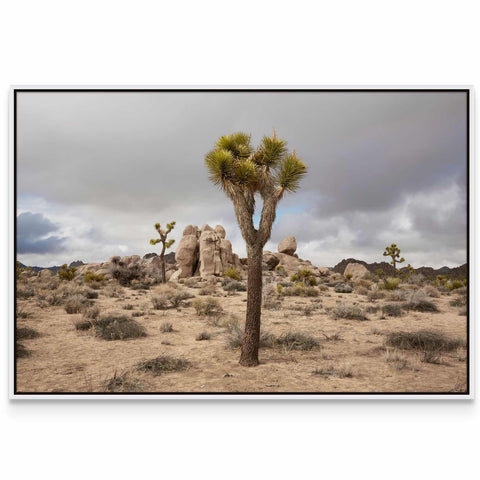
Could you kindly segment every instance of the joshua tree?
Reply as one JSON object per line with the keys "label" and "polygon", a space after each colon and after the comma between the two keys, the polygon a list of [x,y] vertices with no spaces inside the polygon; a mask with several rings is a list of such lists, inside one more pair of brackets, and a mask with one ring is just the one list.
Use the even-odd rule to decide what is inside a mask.
{"label": "joshua tree", "polygon": [[162,283],[166,283],[166,276],[164,255],[166,250],[172,246],[175,241],[174,239],[167,240],[167,235],[173,230],[176,223],[177,222],[173,221],[166,225],[166,230],[161,229],[160,223],[155,223],[154,227],[157,231],[160,237],[161,238],[155,239],[151,239],[150,242],[151,245],[155,245],[161,242],[162,244],[162,249],[160,255],[161,263]]}
{"label": "joshua tree", "polygon": [[396,275],[396,264],[404,262],[405,260],[402,256],[400,259],[400,250],[397,246],[396,244],[392,244],[389,246],[385,247],[385,252],[384,250],[383,256],[389,256],[393,259],[389,262],[392,266],[393,264],[394,272],[393,276],[395,277]]}
{"label": "joshua tree", "polygon": [[[247,305],[245,332],[240,361],[243,366],[258,366],[258,354],[260,331],[262,292],[262,265],[263,247],[270,237],[273,223],[275,219],[277,205],[286,192],[293,192],[298,189],[300,180],[307,172],[306,166],[294,152],[288,154],[286,141],[279,139],[275,133],[270,137],[264,136],[258,148],[251,147],[250,135],[243,133],[236,133],[220,137],[213,150],[206,155],[205,160],[211,181],[222,188],[233,204],[238,224],[246,244],[248,260]],[[255,194],[262,198],[263,204],[259,227],[254,228]]]}

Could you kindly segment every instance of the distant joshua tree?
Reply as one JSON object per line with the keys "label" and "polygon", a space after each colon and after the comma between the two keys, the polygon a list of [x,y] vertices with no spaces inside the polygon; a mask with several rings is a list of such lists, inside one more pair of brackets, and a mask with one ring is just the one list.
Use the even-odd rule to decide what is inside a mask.
{"label": "distant joshua tree", "polygon": [[[277,205],[286,192],[293,192],[298,189],[300,180],[307,173],[307,167],[294,152],[288,154],[286,141],[279,139],[274,131],[272,137],[264,136],[260,144],[256,149],[251,146],[251,136],[245,133],[236,133],[220,137],[213,149],[205,157],[206,166],[209,172],[211,181],[222,188],[233,204],[238,224],[246,244],[248,261],[247,302],[246,322],[240,362],[244,366],[258,366],[258,355],[260,332],[262,293],[262,267],[263,247],[270,237],[273,223],[275,219]],[[254,225],[253,218],[255,209],[256,193],[264,201],[258,229]]]}
{"label": "distant joshua tree", "polygon": [[153,226],[157,231],[160,237],[161,238],[155,239],[151,239],[150,242],[151,245],[155,245],[161,242],[162,244],[162,249],[160,255],[161,263],[162,283],[166,283],[166,273],[164,256],[166,250],[172,246],[175,241],[174,239],[167,240],[168,234],[173,230],[176,223],[177,222],[173,221],[165,226],[167,230],[161,229],[161,224],[157,223]]}
{"label": "distant joshua tree", "polygon": [[396,264],[404,262],[405,260],[402,256],[400,259],[400,254],[401,252],[399,248],[398,248],[396,244],[392,244],[389,246],[385,247],[385,252],[384,250],[383,256],[389,256],[393,259],[389,262],[392,266],[393,264],[394,272],[393,276],[395,277],[396,275]]}

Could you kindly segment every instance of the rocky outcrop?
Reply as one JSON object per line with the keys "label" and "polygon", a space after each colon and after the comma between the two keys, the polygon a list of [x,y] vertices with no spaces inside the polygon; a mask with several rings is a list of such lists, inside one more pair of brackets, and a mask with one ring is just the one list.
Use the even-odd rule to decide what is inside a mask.
{"label": "rocky outcrop", "polygon": [[270,252],[265,252],[263,253],[262,266],[263,270],[266,270],[270,271],[274,270],[276,266],[280,263],[280,259],[274,254]]}
{"label": "rocky outcrop", "polygon": [[187,278],[193,276],[197,267],[199,257],[198,228],[194,230],[190,226],[185,228],[184,233],[179,243],[175,254],[175,258],[179,271],[179,278]]}
{"label": "rocky outcrop", "polygon": [[295,237],[291,236],[284,238],[279,244],[278,247],[278,252],[281,253],[293,256],[297,248],[297,245]]}
{"label": "rocky outcrop", "polygon": [[369,273],[368,269],[363,265],[358,263],[349,263],[345,269],[344,274],[344,275],[347,279],[347,276],[353,280],[358,280],[362,279],[365,275]]}

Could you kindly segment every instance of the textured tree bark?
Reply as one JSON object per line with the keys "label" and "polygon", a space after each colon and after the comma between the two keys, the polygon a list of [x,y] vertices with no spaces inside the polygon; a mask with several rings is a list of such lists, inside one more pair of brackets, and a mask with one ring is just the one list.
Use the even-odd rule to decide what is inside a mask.
{"label": "textured tree bark", "polygon": [[259,363],[258,355],[260,335],[261,309],[262,295],[262,258],[263,248],[258,246],[253,247],[247,247],[248,259],[247,301],[245,332],[239,365],[246,366],[257,366]]}
{"label": "textured tree bark", "polygon": [[162,279],[162,283],[166,283],[166,273],[164,256],[166,248],[165,247],[165,242],[163,242],[163,246],[162,251],[160,255],[161,261],[161,267]]}

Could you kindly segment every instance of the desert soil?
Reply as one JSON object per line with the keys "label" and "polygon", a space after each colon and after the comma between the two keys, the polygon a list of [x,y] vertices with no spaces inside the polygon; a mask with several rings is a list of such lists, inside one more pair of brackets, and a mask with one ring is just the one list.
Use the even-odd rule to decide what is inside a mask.
{"label": "desert soil", "polygon": [[[217,287],[218,299],[224,309],[220,319],[198,316],[191,305],[164,311],[152,309],[151,297],[156,289],[142,291],[124,288],[120,298],[108,297],[101,288],[95,303],[103,312],[116,312],[129,316],[136,312],[144,312],[134,319],[146,328],[147,336],[139,339],[108,341],[96,338],[91,331],[76,331],[72,320],[81,318],[82,314],[67,314],[62,306],[39,306],[35,298],[18,301],[18,310],[29,313],[27,318],[17,318],[17,326],[33,328],[41,334],[38,338],[21,341],[31,354],[26,358],[17,359],[17,392],[105,392],[105,384],[115,374],[120,375],[128,371],[141,392],[273,392],[277,393],[292,392],[450,392],[465,389],[467,372],[466,349],[442,353],[439,364],[423,363],[420,352],[398,351],[404,361],[400,362],[387,361],[384,345],[386,333],[400,331],[434,330],[453,338],[467,339],[467,317],[459,315],[459,308],[450,306],[449,302],[456,295],[444,293],[432,301],[439,307],[440,313],[408,312],[399,317],[382,317],[381,311],[369,314],[367,321],[332,319],[327,310],[342,301],[362,307],[381,306],[384,300],[369,302],[364,295],[335,293],[332,287],[316,298],[285,297],[279,310],[262,310],[262,330],[278,336],[291,331],[301,332],[314,336],[320,343],[319,348],[309,351],[289,351],[280,347],[260,349],[260,366],[252,368],[241,367],[238,363],[240,351],[226,347],[227,333],[222,324],[223,320],[235,318],[243,322],[246,306],[246,292],[226,295],[221,287]],[[134,365],[143,360],[159,356],[165,355],[188,360],[191,366],[184,371],[154,375],[137,371]],[[318,375],[312,372],[319,369],[328,370],[331,366],[352,376],[342,377],[335,374]],[[165,322],[172,322],[174,331],[162,334],[159,326]],[[210,340],[196,341],[200,332],[209,332]],[[310,314],[304,312],[308,304],[317,308]],[[341,335],[338,341],[327,340],[334,334]],[[186,288],[191,294],[198,296],[198,289]],[[123,306],[133,304],[133,310],[124,310]]]}

